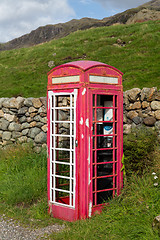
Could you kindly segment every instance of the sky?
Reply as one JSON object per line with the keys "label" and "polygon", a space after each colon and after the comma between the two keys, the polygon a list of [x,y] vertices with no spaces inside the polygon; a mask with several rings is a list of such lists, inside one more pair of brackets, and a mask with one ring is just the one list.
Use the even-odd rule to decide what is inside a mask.
{"label": "sky", "polygon": [[145,3],[149,1],[145,0],[13,0],[0,0],[0,42],[6,42],[23,35],[29,33],[33,30],[37,29],[38,27],[43,26],[50,24],[63,23],[69,21],[73,19],[79,19],[85,17],[100,19],[111,16],[117,13],[119,13],[131,8],[136,7]]}

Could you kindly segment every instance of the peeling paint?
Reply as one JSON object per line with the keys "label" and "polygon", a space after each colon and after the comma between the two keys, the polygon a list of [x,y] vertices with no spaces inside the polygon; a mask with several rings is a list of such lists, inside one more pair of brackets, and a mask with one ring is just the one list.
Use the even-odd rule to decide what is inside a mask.
{"label": "peeling paint", "polygon": [[84,135],[82,134],[81,136],[83,140],[84,136]]}
{"label": "peeling paint", "polygon": [[85,124],[86,122],[86,125],[89,129],[89,119],[87,117]]}
{"label": "peeling paint", "polygon": [[83,96],[86,92],[86,88],[84,88],[82,92],[82,94]]}
{"label": "peeling paint", "polygon": [[92,211],[92,201],[90,201],[89,206],[89,217],[91,217]]}
{"label": "peeling paint", "polygon": [[82,126],[83,124],[83,118],[81,116],[80,123]]}

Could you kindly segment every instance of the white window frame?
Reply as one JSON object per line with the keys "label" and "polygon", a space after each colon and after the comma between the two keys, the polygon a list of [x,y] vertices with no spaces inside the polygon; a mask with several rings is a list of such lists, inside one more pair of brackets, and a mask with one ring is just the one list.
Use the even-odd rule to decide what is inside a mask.
{"label": "white window frame", "polygon": [[[73,92],[57,92],[49,91],[48,96],[50,104],[50,125],[51,127],[53,123],[54,128],[50,127],[50,202],[56,205],[60,205],[72,208],[75,208],[75,196],[76,176],[75,178],[76,170],[76,163],[75,159],[76,159],[75,153],[76,127],[76,105],[78,89],[74,89]],[[70,135],[57,134],[53,131],[55,131],[55,124],[58,123],[64,123],[64,121],[53,121],[52,116],[52,112],[54,115],[54,120],[55,118],[55,110],[57,110],[58,109],[70,109],[70,121],[65,121],[65,123],[69,123],[70,125]],[[56,148],[55,143],[55,138],[59,136],[71,138],[70,139],[70,148]],[[70,106],[68,107],[56,107],[55,104],[55,98],[58,96],[67,96],[69,95],[70,97]],[[56,175],[56,164],[61,164],[68,165],[70,168],[70,177],[66,176]],[[69,162],[64,162],[56,161],[56,150],[67,151],[69,152],[70,160]],[[69,181],[69,191],[56,188],[55,183],[57,177],[60,178],[68,179]],[[56,191],[67,193],[68,193],[69,197],[69,204],[67,204],[61,203],[56,201]],[[72,106],[72,98],[74,95],[74,103]],[[74,119],[72,119],[72,111],[74,111]],[[52,163],[53,165],[54,172],[52,174]],[[72,132],[72,128],[74,128],[73,130]],[[53,141],[53,145],[52,147],[52,143]],[[72,143],[73,140],[73,145]],[[53,157],[52,155],[53,152]],[[73,155],[73,160],[72,158]],[[72,170],[73,167],[73,171]],[[73,172],[73,176],[72,175]]]}

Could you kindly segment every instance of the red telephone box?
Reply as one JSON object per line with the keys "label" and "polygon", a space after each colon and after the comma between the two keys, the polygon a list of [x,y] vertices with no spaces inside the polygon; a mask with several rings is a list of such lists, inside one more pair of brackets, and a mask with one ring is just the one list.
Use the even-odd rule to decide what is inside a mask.
{"label": "red telephone box", "polygon": [[48,123],[48,133],[47,137],[48,149],[48,195],[49,211],[54,217],[70,221],[88,218],[95,212],[101,210],[105,203],[111,198],[119,194],[122,187],[122,174],[121,170],[122,166],[121,161],[123,153],[123,108],[122,73],[114,67],[99,62],[89,61],[78,61],[69,63],[53,68],[48,74],[48,109],[47,113]]}

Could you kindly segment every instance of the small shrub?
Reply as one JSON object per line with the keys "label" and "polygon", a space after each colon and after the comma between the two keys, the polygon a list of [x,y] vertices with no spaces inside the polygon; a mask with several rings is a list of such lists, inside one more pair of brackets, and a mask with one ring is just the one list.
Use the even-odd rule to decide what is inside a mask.
{"label": "small shrub", "polygon": [[144,127],[133,131],[133,132],[128,135],[124,136],[124,157],[125,155],[124,161],[125,165],[126,175],[129,176],[134,172],[135,172],[140,176],[142,175],[144,170],[148,169],[149,167],[153,165],[154,158],[153,157],[153,153],[157,142],[157,138],[156,133],[152,130]]}

